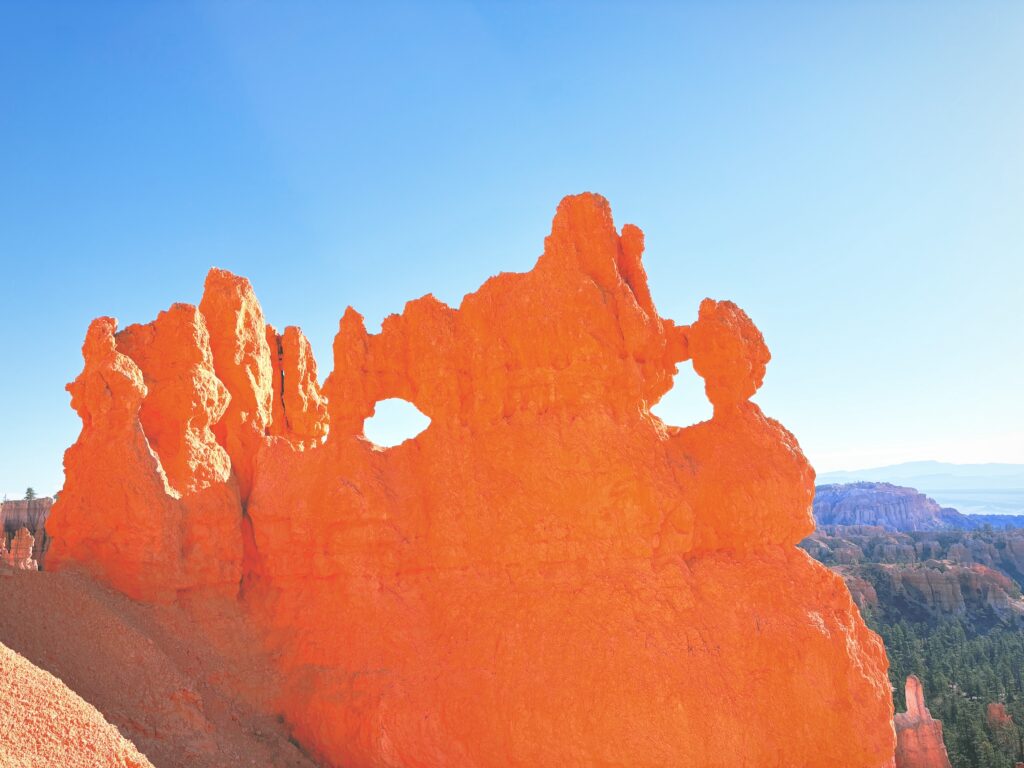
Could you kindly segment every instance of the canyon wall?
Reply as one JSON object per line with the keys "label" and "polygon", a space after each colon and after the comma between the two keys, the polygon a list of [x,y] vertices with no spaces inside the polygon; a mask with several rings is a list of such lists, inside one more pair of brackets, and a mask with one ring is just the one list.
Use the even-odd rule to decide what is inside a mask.
{"label": "canyon wall", "polygon": [[821,526],[800,545],[814,557],[844,577],[859,607],[875,609],[886,620],[931,621],[955,617],[963,620],[976,631],[985,632],[995,626],[1024,627],[1024,598],[1021,587],[1024,577],[1024,530],[893,532],[878,526]]}
{"label": "canyon wall", "polygon": [[[410,302],[372,335],[351,307],[343,314],[334,345],[334,366],[321,391],[312,354],[298,328],[279,334],[268,324],[247,280],[211,270],[199,306],[176,304],[151,323],[119,330],[111,317],[92,322],[83,348],[84,370],[69,387],[83,432],[65,456],[66,483],[50,519],[49,568],[78,566],[141,602],[239,598],[276,661],[277,705],[299,742],[328,765],[397,767],[633,765],[891,767],[895,745],[884,649],[863,623],[842,580],[794,546],[812,531],[813,473],[792,435],[749,400],[762,383],[770,356],[761,334],[742,310],[728,302],[704,300],[694,323],[681,326],[656,314],[642,264],[643,233],[629,224],[617,233],[605,200],[587,193],[561,202],[542,255],[531,272],[495,276],[454,309],[429,296]],[[703,379],[714,418],[686,429],[668,426],[650,413],[686,359]],[[385,451],[361,433],[378,400],[408,399],[432,420],[422,435]]]}

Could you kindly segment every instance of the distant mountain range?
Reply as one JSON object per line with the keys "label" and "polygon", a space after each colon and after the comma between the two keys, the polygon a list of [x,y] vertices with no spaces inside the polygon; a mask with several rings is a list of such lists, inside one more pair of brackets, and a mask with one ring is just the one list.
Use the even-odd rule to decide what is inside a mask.
{"label": "distant mountain range", "polygon": [[935,499],[941,507],[953,508],[967,515],[1024,515],[1024,464],[957,464],[932,461],[919,461],[861,470],[828,472],[818,475],[818,484],[852,483],[857,482],[887,482],[895,485],[912,487]]}

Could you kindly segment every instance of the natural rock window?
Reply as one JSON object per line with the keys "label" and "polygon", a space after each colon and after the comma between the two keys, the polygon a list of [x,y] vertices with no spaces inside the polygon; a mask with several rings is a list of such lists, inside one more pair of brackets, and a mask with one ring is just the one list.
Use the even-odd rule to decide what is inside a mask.
{"label": "natural rock window", "polygon": [[383,448],[391,448],[417,436],[429,426],[431,420],[411,403],[401,398],[390,398],[376,402],[374,414],[364,421],[364,436],[373,443]]}
{"label": "natural rock window", "polygon": [[677,364],[678,372],[673,378],[673,386],[650,411],[668,425],[680,427],[686,427],[711,419],[713,415],[713,407],[705,395],[704,382],[694,370],[691,361],[684,361]]}

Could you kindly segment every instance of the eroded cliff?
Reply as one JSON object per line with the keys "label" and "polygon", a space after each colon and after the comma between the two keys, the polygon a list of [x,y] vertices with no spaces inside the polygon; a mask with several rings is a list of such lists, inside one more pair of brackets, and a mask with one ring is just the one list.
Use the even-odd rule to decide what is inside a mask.
{"label": "eroded cliff", "polygon": [[984,632],[997,625],[1024,626],[1024,604],[1020,584],[1024,570],[1024,530],[893,532],[877,526],[821,526],[801,544],[814,558],[830,566],[844,577],[859,607],[879,610],[881,617],[889,621],[905,620],[930,622],[951,617],[962,619],[977,631]]}
{"label": "eroded cliff", "polygon": [[858,482],[845,484],[818,485],[814,499],[814,515],[819,525],[833,525],[850,526],[869,525],[880,526],[892,531],[924,531],[954,529],[967,529],[973,527],[971,519],[954,509],[941,507],[937,502],[915,489],[882,482]]}
{"label": "eroded cliff", "polygon": [[[630,224],[617,233],[605,200],[589,194],[564,199],[534,270],[492,278],[454,310],[430,296],[412,302],[371,335],[354,309],[345,311],[334,345],[334,368],[320,392],[311,351],[296,328],[279,335],[267,323],[247,280],[211,270],[200,306],[176,305],[149,324],[118,331],[112,318],[94,320],[83,348],[86,367],[69,389],[84,429],[65,457],[66,484],[51,516],[50,568],[76,563],[139,601],[210,600],[238,594],[277,662],[280,709],[299,741],[328,764],[351,766],[816,766],[882,767],[893,762],[892,708],[882,644],[864,625],[842,581],[794,546],[812,530],[813,474],[793,436],[748,400],[761,385],[770,355],[758,329],[735,304],[704,300],[695,323],[682,327],[656,314],[641,261],[643,234]],[[691,360],[715,409],[713,419],[685,429],[667,426],[650,413],[684,360]],[[379,400],[406,398],[432,419],[429,428],[413,440],[384,451],[362,437],[363,422]]]}

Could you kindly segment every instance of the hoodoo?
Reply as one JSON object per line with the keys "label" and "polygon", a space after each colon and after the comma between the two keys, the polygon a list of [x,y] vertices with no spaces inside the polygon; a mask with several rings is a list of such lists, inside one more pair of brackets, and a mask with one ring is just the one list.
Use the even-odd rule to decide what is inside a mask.
{"label": "hoodoo", "polygon": [[[354,309],[345,311],[334,342],[334,367],[320,391],[311,350],[297,328],[278,334],[267,322],[247,280],[213,269],[198,307],[177,304],[149,324],[119,331],[110,317],[94,321],[85,340],[83,372],[69,388],[84,428],[65,458],[66,483],[50,519],[50,569],[76,563],[136,600],[160,602],[237,594],[276,662],[281,712],[297,741],[326,764],[347,767],[781,766],[879,768],[893,765],[895,742],[886,658],[880,640],[866,628],[842,581],[794,546],[812,530],[813,473],[793,436],[749,399],[761,385],[770,355],[758,328],[730,302],[705,300],[690,326],[657,315],[642,264],[643,233],[629,224],[617,232],[605,199],[585,193],[562,200],[540,258],[531,272],[495,276],[453,309],[429,295],[411,302],[371,335]],[[702,378],[715,415],[691,428],[667,426],[649,410],[670,389],[677,364],[687,359]],[[418,437],[384,451],[363,437],[363,422],[385,398],[404,398],[432,419]]]}
{"label": "hoodoo", "polygon": [[932,717],[925,704],[922,684],[916,676],[912,675],[906,680],[906,692],[907,712],[895,715],[895,726],[897,735],[896,768],[951,768],[942,734],[942,723]]}

